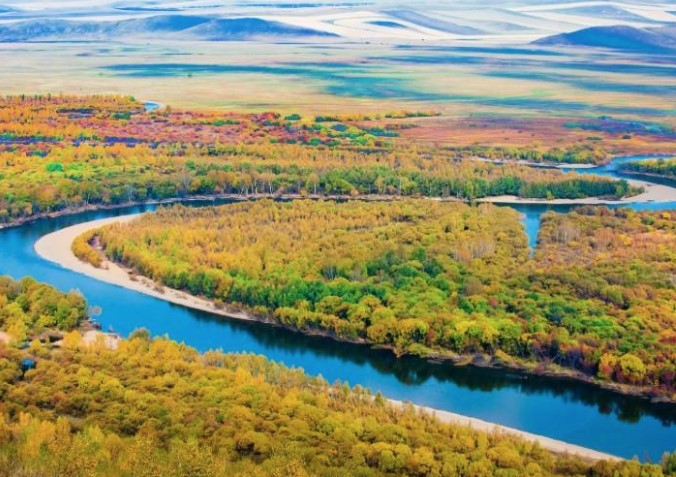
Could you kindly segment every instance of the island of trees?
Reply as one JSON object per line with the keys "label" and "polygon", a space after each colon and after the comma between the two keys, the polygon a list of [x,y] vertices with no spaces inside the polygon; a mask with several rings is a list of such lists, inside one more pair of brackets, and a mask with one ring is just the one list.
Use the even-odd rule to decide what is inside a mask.
{"label": "island of trees", "polygon": [[[0,476],[90,476],[195,477],[418,476],[515,477],[525,475],[539,476],[656,477],[676,475],[676,457],[666,454],[661,464],[642,464],[632,461],[590,463],[571,456],[553,454],[534,444],[506,434],[479,432],[466,427],[446,425],[410,407],[397,407],[366,390],[328,383],[256,356],[212,352],[202,353],[164,338],[152,339],[141,329],[113,348],[102,339],[86,344],[78,328],[86,317],[84,300],[74,293],[64,294],[28,279],[17,282],[0,277],[0,332],[24,332],[22,339],[0,340]],[[63,335],[54,345],[40,337],[47,331]]]}
{"label": "island of trees", "polygon": [[674,158],[669,158],[628,162],[621,165],[621,171],[632,174],[639,174],[670,179],[676,179],[676,157]]}
{"label": "island of trees", "polygon": [[125,225],[114,225],[82,235],[72,246],[77,255],[98,265],[106,258],[121,263],[161,285],[212,298],[218,307],[243,309],[259,319],[302,331],[389,347],[397,353],[458,360],[482,357],[484,362],[519,367],[534,372],[563,372],[575,376],[673,400],[676,387],[676,218],[672,212],[641,213],[623,209],[580,208],[570,214],[545,214],[537,248],[532,258],[516,211],[485,204],[473,207],[464,204],[411,199],[391,202],[262,201],[196,209],[179,206],[162,209]]}

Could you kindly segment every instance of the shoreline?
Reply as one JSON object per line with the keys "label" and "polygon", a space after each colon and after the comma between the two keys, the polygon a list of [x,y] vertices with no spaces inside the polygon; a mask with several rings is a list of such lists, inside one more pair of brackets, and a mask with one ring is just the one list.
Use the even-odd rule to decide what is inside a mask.
{"label": "shoreline", "polygon": [[[321,330],[304,330],[282,324],[264,317],[258,316],[246,309],[236,308],[226,305],[218,306],[210,299],[200,296],[193,295],[186,291],[171,288],[153,281],[120,264],[107,260],[97,267],[78,258],[71,250],[71,245],[77,237],[94,229],[115,223],[124,224],[147,212],[136,213],[84,222],[60,229],[44,236],[35,242],[34,249],[40,257],[70,270],[112,285],[127,289],[181,306],[231,319],[260,323],[307,335],[331,339],[338,342],[369,346],[375,348],[387,349],[399,357],[397,349],[390,345],[375,345],[362,338],[352,339],[340,338],[329,332]],[[524,363],[514,362],[494,362],[490,356],[483,354],[450,354],[432,351],[429,355],[417,355],[418,358],[441,362],[448,362],[458,366],[468,365],[485,368],[509,370],[528,375],[585,383],[624,396],[629,396],[647,400],[651,402],[676,404],[674,399],[664,395],[656,395],[648,388],[610,382],[598,381],[587,375],[575,370],[546,367],[540,370],[536,370]]]}
{"label": "shoreline", "polygon": [[[280,194],[259,193],[246,195],[234,194],[219,194],[190,196],[127,202],[116,204],[89,204],[81,206],[69,207],[56,211],[39,213],[34,215],[19,218],[0,225],[0,230],[17,227],[45,219],[51,219],[75,215],[87,212],[114,210],[134,207],[160,205],[169,205],[178,203],[208,201],[226,201],[241,202],[266,199],[277,200],[331,200],[342,201],[346,200],[377,201],[385,202],[413,198],[444,202],[453,202],[471,204],[472,200],[460,198],[451,196],[447,197],[412,196],[373,194],[352,196],[343,194],[339,195],[301,194]],[[641,202],[664,203],[676,201],[676,188],[637,179],[624,179],[632,185],[645,188],[645,192],[634,196],[617,199],[605,199],[598,197],[590,197],[575,199],[554,199],[524,198],[508,195],[481,197],[472,201],[479,203],[515,204],[568,205],[614,205],[629,204]]]}
{"label": "shoreline", "polygon": [[525,198],[509,195],[486,197],[475,200],[478,202],[500,204],[529,204],[552,205],[615,205],[645,203],[668,203],[676,201],[676,188],[667,185],[654,183],[643,180],[633,179],[625,179],[631,186],[644,188],[644,192],[636,195],[619,199],[606,199],[598,197],[590,197],[578,199],[547,199]]}
{"label": "shoreline", "polygon": [[599,167],[605,164],[585,163],[570,163],[548,162],[540,162],[518,159],[493,159],[477,156],[470,159],[481,162],[499,165],[518,165],[544,169],[572,170],[577,169],[591,169]]}
{"label": "shoreline", "polygon": [[429,407],[417,405],[407,401],[400,401],[386,398],[387,402],[396,407],[412,406],[417,411],[430,415],[445,424],[467,427],[477,431],[488,433],[499,433],[517,436],[527,441],[536,442],[543,448],[559,455],[575,455],[589,461],[620,461],[625,459],[616,456],[544,436],[535,434],[471,417]]}
{"label": "shoreline", "polygon": [[[163,286],[160,292],[149,279],[141,277],[131,279],[129,271],[109,261],[104,264],[105,268],[97,268],[78,259],[71,250],[71,244],[76,237],[90,230],[114,223],[127,223],[142,214],[130,214],[124,216],[101,219],[74,225],[43,236],[33,245],[38,255],[65,268],[101,281],[135,291],[182,306],[223,316],[227,318],[261,322],[263,321],[245,312],[235,312],[218,309],[211,301]],[[603,460],[617,460],[621,458],[612,455],[519,430],[442,410],[411,404],[414,408],[431,414],[444,423],[468,426],[484,432],[503,432],[516,435],[528,440],[537,442],[544,448],[556,453],[565,454],[575,454],[592,461]],[[392,404],[400,406],[410,404],[388,399]]]}
{"label": "shoreline", "polygon": [[628,176],[635,176],[639,179],[633,179],[638,180],[657,179],[665,181],[670,181],[676,183],[676,176],[672,176],[662,175],[658,173],[636,171],[628,169],[623,169],[621,168],[617,170],[621,174]]}
{"label": "shoreline", "polygon": [[154,297],[179,305],[232,318],[250,321],[260,321],[245,312],[230,312],[217,309],[213,303],[208,300],[190,295],[184,292],[163,287],[159,291],[149,279],[142,277],[132,279],[128,271],[113,262],[108,261],[103,264],[105,268],[98,268],[82,261],[75,256],[71,250],[71,244],[78,236],[90,230],[114,223],[124,224],[142,215],[141,213],[132,214],[90,221],[67,227],[41,237],[34,245],[34,249],[39,256],[62,267],[104,282]]}
{"label": "shoreline", "polygon": [[339,195],[299,194],[280,194],[258,193],[245,195],[237,194],[223,194],[197,195],[182,197],[173,197],[165,199],[153,199],[141,201],[133,201],[114,204],[90,204],[72,207],[67,207],[53,212],[42,212],[29,216],[19,218],[6,223],[0,223],[0,231],[25,225],[41,220],[72,216],[88,212],[107,211],[116,210],[133,207],[168,205],[195,202],[209,202],[224,201],[241,202],[270,199],[280,201],[305,200],[317,200],[336,201],[359,200],[367,202],[388,202],[401,199],[416,198],[445,202],[470,203],[469,200],[452,197],[403,196],[397,195],[372,194],[352,196],[343,194]]}

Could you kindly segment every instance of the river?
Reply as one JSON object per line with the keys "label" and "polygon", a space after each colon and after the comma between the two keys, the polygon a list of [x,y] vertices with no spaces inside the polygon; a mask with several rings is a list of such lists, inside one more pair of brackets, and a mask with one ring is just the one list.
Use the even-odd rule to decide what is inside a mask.
{"label": "river", "polygon": [[[568,172],[575,172],[582,175],[589,174],[604,176],[617,179],[636,180],[671,186],[675,186],[673,181],[667,179],[651,178],[621,174],[618,170],[618,166],[624,163],[632,161],[650,160],[666,156],[642,155],[636,156],[619,157],[607,164],[599,167],[562,169]],[[520,212],[531,248],[535,248],[542,214],[548,211],[563,213],[568,212],[577,206],[573,205],[524,204],[508,204],[513,208]],[[611,208],[622,207],[630,207],[635,210],[676,210],[676,196],[673,201],[665,202],[641,202],[629,204],[614,204],[606,206]]]}
{"label": "river", "polygon": [[[67,226],[100,218],[154,210],[157,206],[147,205],[108,211],[89,212],[76,215],[42,220],[0,232],[0,273],[18,278],[30,276],[64,290],[79,289],[92,305],[100,306],[103,312],[99,319],[105,329],[111,328],[125,336],[135,329],[145,327],[157,336],[165,335],[201,350],[220,349],[229,352],[247,352],[260,354],[289,366],[300,367],[310,374],[321,375],[329,381],[339,380],[379,391],[388,397],[478,418],[624,457],[638,456],[642,460],[658,461],[663,452],[676,449],[676,405],[651,404],[641,399],[623,396],[580,382],[521,375],[515,372],[431,363],[421,359],[409,357],[397,359],[391,352],[304,335],[262,324],[217,318],[207,313],[187,309],[138,293],[91,279],[41,259],[33,250],[33,245],[41,236]],[[543,205],[517,205],[517,209],[524,213],[526,228],[534,244],[540,214],[550,207]],[[676,202],[657,204],[631,204],[637,208],[676,209]],[[570,206],[553,206],[553,210],[566,210]],[[192,203],[197,206],[214,203]]]}

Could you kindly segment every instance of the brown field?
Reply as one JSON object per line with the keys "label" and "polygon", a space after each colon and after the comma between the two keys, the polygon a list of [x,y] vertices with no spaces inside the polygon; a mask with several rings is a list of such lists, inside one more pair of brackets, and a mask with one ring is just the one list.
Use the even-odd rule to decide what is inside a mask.
{"label": "brown field", "polygon": [[592,141],[613,154],[637,154],[672,153],[676,152],[676,142],[670,137],[662,135],[632,134],[630,139],[623,138],[624,134],[576,129],[565,127],[566,123],[573,121],[573,118],[511,118],[507,117],[481,118],[456,118],[444,116],[440,117],[407,119],[417,127],[402,130],[402,137],[412,141],[447,146],[463,146],[480,145],[505,147],[518,146],[535,146],[564,147],[583,142],[590,142],[590,137],[602,139]]}

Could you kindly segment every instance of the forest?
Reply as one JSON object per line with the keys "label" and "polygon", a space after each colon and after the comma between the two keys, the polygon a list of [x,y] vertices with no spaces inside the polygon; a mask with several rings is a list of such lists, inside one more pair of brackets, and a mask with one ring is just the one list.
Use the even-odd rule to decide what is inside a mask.
{"label": "forest", "polygon": [[402,137],[402,132],[419,126],[414,121],[432,113],[391,113],[378,116],[306,117],[269,112],[256,114],[174,111],[168,106],[159,111],[145,112],[143,104],[129,97],[14,96],[0,99],[0,226],[42,216],[88,208],[150,201],[210,196],[326,196],[343,197],[366,196],[420,196],[467,201],[488,196],[509,195],[541,199],[599,197],[618,199],[639,192],[625,181],[512,164],[501,165],[474,159],[526,159],[535,161],[604,162],[609,154],[593,144],[562,145],[547,149],[537,146],[487,147],[479,145],[438,146]]}
{"label": "forest", "polygon": [[[628,461],[589,463],[575,457],[555,454],[508,434],[479,432],[468,427],[446,425],[408,406],[394,406],[379,395],[338,383],[330,384],[254,355],[211,352],[203,353],[164,338],[151,338],[146,330],[138,330],[112,350],[103,340],[86,345],[79,330],[85,300],[74,294],[65,294],[30,280],[15,281],[0,279],[0,331],[7,332],[14,322],[23,321],[29,346],[0,343],[0,476],[109,476],[114,477],[205,476],[301,477],[318,476],[437,476],[498,477],[534,476],[655,477],[676,475],[676,456],[665,454],[660,465]],[[40,331],[52,328],[67,333],[59,347],[37,340]],[[36,367],[22,372],[24,358],[34,359]]]}
{"label": "forest", "polygon": [[584,207],[567,214],[548,213],[544,216],[537,249],[530,258],[527,239],[515,210],[484,204],[478,206],[416,199],[391,202],[265,201],[195,209],[179,206],[164,208],[125,225],[114,225],[82,235],[72,246],[77,256],[100,266],[105,256],[160,284],[210,298],[219,308],[244,309],[260,319],[309,333],[320,333],[346,340],[375,344],[392,348],[397,353],[458,360],[470,356],[483,356],[490,362],[538,372],[544,370],[567,372],[602,383],[615,383],[673,399],[676,388],[676,259],[676,218],[672,212],[635,212],[630,210]]}
{"label": "forest", "polygon": [[59,292],[52,287],[29,278],[17,282],[5,277],[0,277],[0,328],[19,342],[26,340],[31,334],[40,333],[48,329],[65,330],[71,330],[86,318],[88,312],[84,298],[75,292],[64,294]]}
{"label": "forest", "polygon": [[676,179],[676,157],[674,158],[668,158],[642,161],[628,162],[621,165],[621,171],[623,172],[637,174],[642,174],[672,179]]}

